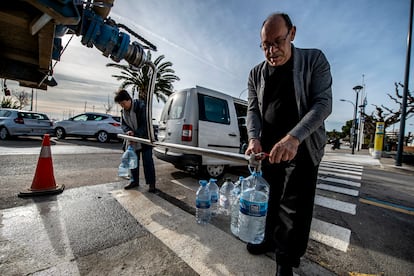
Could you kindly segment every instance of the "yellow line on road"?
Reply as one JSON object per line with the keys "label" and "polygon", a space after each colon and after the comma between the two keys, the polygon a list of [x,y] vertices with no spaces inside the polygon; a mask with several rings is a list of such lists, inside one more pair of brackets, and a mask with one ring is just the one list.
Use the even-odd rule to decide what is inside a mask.
{"label": "yellow line on road", "polygon": [[361,198],[359,200],[360,202],[376,206],[387,209],[402,213],[408,214],[409,215],[413,215],[414,217],[414,211],[408,210],[401,208],[397,208],[399,207],[392,206],[382,203],[365,199]]}

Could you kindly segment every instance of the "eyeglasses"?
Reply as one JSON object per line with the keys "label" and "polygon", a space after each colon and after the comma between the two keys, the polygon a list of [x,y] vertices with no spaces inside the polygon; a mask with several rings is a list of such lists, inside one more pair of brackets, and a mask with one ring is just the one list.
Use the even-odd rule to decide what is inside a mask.
{"label": "eyeglasses", "polygon": [[271,47],[279,48],[286,40],[290,32],[290,30],[288,30],[287,34],[282,38],[278,39],[273,42],[263,42],[260,44],[260,48],[264,51],[267,51],[271,49]]}

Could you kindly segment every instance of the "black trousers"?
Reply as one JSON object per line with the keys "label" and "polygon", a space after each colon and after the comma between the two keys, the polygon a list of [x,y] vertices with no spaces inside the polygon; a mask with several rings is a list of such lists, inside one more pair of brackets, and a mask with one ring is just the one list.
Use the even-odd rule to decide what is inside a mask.
{"label": "black trousers", "polygon": [[270,190],[266,222],[265,237],[266,241],[274,241],[276,246],[276,260],[278,264],[298,267],[300,263],[300,258],[305,254],[308,242],[311,223],[312,219],[316,185],[319,164],[315,167],[305,147],[300,147],[296,156],[292,161],[278,164],[272,164],[264,161],[262,168],[263,176],[270,185]]}

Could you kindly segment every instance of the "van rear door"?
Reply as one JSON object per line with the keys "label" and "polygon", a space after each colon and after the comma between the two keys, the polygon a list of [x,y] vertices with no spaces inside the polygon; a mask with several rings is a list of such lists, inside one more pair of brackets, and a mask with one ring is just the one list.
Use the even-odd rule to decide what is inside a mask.
{"label": "van rear door", "polygon": [[196,132],[197,124],[190,119],[196,120],[194,114],[186,114],[188,113],[192,113],[192,106],[187,106],[187,91],[182,91],[174,93],[169,99],[164,107],[160,119],[158,133],[158,141],[162,142],[195,146],[197,141]]}

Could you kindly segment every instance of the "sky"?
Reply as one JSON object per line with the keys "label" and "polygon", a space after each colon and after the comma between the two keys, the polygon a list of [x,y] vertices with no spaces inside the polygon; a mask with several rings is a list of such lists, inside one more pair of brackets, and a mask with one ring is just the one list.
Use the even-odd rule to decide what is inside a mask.
{"label": "sky", "polygon": [[[152,53],[153,59],[161,55],[165,55],[164,61],[171,61],[176,74],[181,80],[174,83],[174,91],[198,85],[223,92],[232,96],[247,99],[247,81],[249,70],[265,59],[260,48],[260,29],[263,21],[270,13],[280,11],[289,14],[297,30],[294,45],[300,48],[317,48],[322,50],[330,63],[333,80],[333,111],[326,121],[326,130],[340,130],[346,121],[353,118],[356,93],[353,89],[357,84],[365,87],[359,94],[359,99],[367,98],[366,110],[368,114],[374,111],[374,105],[384,105],[394,109],[398,108],[386,94],[394,94],[395,82],[404,83],[410,0],[391,1],[387,0],[314,0],[310,1],[298,0],[261,0],[257,1],[245,0],[139,0],[116,0],[109,16],[114,20],[127,26],[157,46],[159,51]],[[104,112],[104,104],[112,103],[114,93],[120,85],[111,75],[120,72],[115,69],[106,67],[112,60],[103,56],[97,48],[88,48],[82,45],[79,37],[74,36],[54,69],[55,78],[59,85],[55,87],[49,87],[47,91],[35,90],[35,108],[39,111],[45,112],[57,119],[86,111]],[[407,120],[406,131],[414,132],[414,117]],[[158,119],[162,105],[154,101],[154,117]],[[409,88],[413,86],[413,72],[409,79]],[[112,113],[119,113],[119,108],[114,108]],[[69,39],[68,34],[64,39],[65,44]]]}

